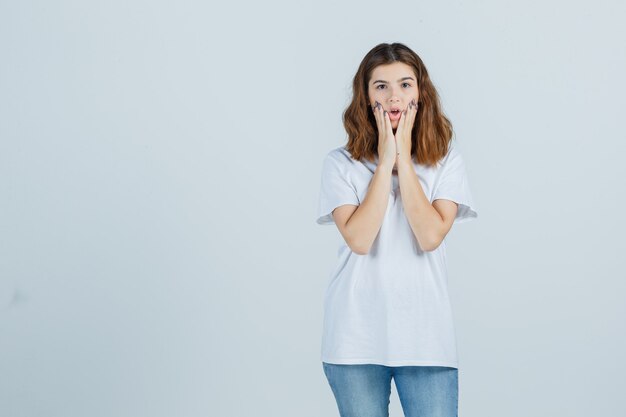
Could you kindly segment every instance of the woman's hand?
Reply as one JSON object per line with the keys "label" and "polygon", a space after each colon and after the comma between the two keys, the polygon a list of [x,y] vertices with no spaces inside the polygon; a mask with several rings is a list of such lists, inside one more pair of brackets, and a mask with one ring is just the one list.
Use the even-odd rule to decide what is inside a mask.
{"label": "woman's hand", "polygon": [[396,141],[393,132],[390,119],[388,113],[384,111],[382,105],[376,101],[376,105],[373,109],[377,124],[378,132],[378,156],[379,164],[384,163],[394,164],[396,160],[396,152],[397,154]]}
{"label": "woman's hand", "polygon": [[406,158],[404,157],[411,158],[412,136],[412,131],[418,108],[417,102],[413,99],[409,104],[408,109],[403,112],[399,121],[395,136],[397,149],[397,159]]}

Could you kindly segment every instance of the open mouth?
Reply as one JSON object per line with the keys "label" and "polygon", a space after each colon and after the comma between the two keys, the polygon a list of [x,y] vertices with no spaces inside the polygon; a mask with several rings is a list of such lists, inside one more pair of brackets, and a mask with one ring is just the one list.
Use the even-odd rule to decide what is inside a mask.
{"label": "open mouth", "polygon": [[388,111],[390,119],[391,120],[399,120],[401,116],[401,111],[399,110]]}

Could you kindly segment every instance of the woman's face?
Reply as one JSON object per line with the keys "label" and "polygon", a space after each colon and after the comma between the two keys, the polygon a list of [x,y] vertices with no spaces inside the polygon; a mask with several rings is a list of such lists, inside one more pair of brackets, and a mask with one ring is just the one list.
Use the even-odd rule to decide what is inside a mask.
{"label": "woman's face", "polygon": [[417,102],[419,98],[419,94],[416,77],[411,67],[401,62],[396,62],[386,65],[380,65],[375,68],[368,83],[368,97],[370,107],[374,106],[377,100],[388,113],[392,124],[392,129],[395,131],[398,126],[401,112],[395,114],[390,111],[393,109],[407,110],[410,102],[413,98]]}

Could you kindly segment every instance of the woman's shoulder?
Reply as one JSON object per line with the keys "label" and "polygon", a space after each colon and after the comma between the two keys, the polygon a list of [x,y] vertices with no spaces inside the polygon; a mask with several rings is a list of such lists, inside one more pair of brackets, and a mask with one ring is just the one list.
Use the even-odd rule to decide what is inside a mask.
{"label": "woman's shoulder", "polygon": [[344,166],[349,165],[355,162],[350,153],[345,146],[340,146],[332,149],[325,155],[325,159],[331,159],[338,164]]}
{"label": "woman's shoulder", "polygon": [[454,140],[449,142],[447,153],[440,159],[438,163],[438,167],[442,167],[448,164],[462,159],[460,150],[458,146]]}

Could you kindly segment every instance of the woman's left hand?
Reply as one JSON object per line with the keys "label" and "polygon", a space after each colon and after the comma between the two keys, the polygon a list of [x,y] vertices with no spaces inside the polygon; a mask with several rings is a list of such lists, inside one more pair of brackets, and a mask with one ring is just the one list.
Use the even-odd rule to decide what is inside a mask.
{"label": "woman's left hand", "polygon": [[395,136],[396,140],[396,146],[398,154],[396,160],[406,157],[410,159],[411,158],[412,138],[411,136],[416,114],[418,110],[418,106],[416,101],[414,98],[409,104],[408,109],[403,112],[399,121]]}

